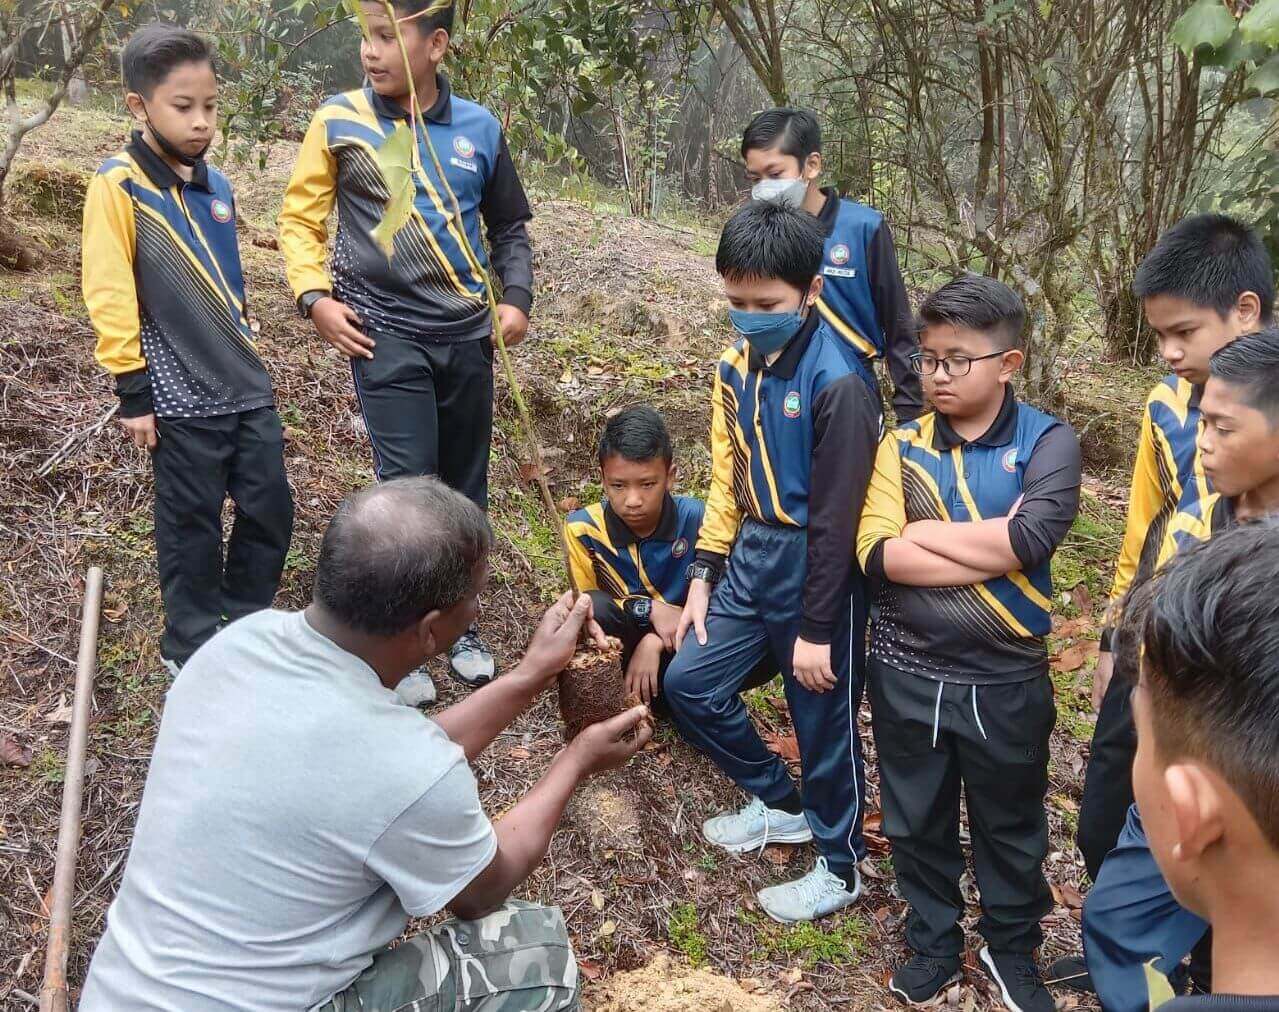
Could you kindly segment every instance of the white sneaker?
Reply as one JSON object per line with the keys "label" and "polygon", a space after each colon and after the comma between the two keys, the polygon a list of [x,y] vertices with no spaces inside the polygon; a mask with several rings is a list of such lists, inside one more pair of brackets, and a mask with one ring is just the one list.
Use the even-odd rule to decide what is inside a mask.
{"label": "white sneaker", "polygon": [[825,857],[819,857],[812,871],[795,881],[763,889],[755,895],[762,908],[773,920],[783,923],[809,921],[826,916],[855,902],[861,894],[860,873],[854,868],[854,890],[850,892],[846,887],[843,879],[829,871]]}
{"label": "white sneaker", "polygon": [[161,657],[163,667],[171,679],[176,679],[181,669],[180,665],[176,662],[170,659]]}
{"label": "white sneaker", "polygon": [[425,669],[419,668],[403,678],[395,689],[396,694],[405,705],[412,707],[420,707],[434,703],[437,698],[437,692],[435,684]]}
{"label": "white sneaker", "polygon": [[707,841],[732,853],[740,853],[763,848],[770,843],[796,844],[809,842],[812,838],[811,830],[803,813],[795,815],[768,807],[756,796],[742,809],[736,812],[721,814],[703,822],[702,831]]}
{"label": "white sneaker", "polygon": [[450,649],[449,654],[451,670],[455,679],[471,687],[479,687],[493,680],[495,676],[495,663],[492,655],[483,643],[475,629],[465,632]]}

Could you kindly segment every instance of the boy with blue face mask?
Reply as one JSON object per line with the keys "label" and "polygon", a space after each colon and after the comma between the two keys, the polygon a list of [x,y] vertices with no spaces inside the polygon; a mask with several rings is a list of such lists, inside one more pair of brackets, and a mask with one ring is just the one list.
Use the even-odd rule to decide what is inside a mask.
{"label": "boy with blue face mask", "polygon": [[[732,853],[759,851],[770,842],[796,843],[814,840],[820,855],[815,868],[797,881],[765,889],[757,896],[764,911],[780,922],[810,921],[853,903],[861,891],[856,865],[866,852],[861,833],[864,784],[856,718],[861,699],[865,612],[863,585],[853,560],[856,531],[882,421],[873,382],[856,359],[850,359],[814,309],[821,292],[822,229],[815,218],[795,208],[755,200],[733,214],[721,237],[717,259],[739,339],[719,361],[712,396],[712,482],[685,606],[676,635],[677,654],[667,671],[663,690],[674,720],[684,737],[709,756],[752,800],[740,810],[711,818],[702,826],[706,840]],[[781,759],[769,752],[752,726],[739,694],[760,662],[771,656],[781,670],[804,771],[802,798]]]}
{"label": "boy with blue face mask", "polygon": [[893,406],[899,424],[916,418],[923,410],[919,378],[910,367],[911,357],[919,347],[890,229],[878,210],[839,195],[834,187],[819,187],[822,165],[820,125],[811,111],[777,107],[757,115],[744,131],[741,150],[753,198],[803,209],[817,218],[826,236],[821,270],[824,286],[815,307],[827,325],[839,336],[846,353],[859,359],[873,377],[872,361],[884,357],[895,388]]}

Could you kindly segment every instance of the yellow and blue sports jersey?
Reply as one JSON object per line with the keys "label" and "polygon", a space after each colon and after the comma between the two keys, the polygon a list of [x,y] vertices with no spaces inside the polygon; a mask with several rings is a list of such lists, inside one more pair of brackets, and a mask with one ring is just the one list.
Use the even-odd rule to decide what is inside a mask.
{"label": "yellow and blue sports jersey", "polygon": [[1199,402],[1203,389],[1173,375],[1165,378],[1151,390],[1144,408],[1132,483],[1125,535],[1112,588],[1111,600],[1118,600],[1136,583],[1151,575],[1171,519],[1177,511],[1188,508],[1213,491],[1203,469],[1197,446],[1200,419]]}
{"label": "yellow and blue sports jersey", "polygon": [[921,382],[910,361],[919,344],[890,228],[880,212],[868,206],[840,196],[834,188],[825,188],[826,202],[817,216],[827,235],[822,263],[823,291],[816,305],[826,325],[833,331],[847,352],[854,353],[871,372],[873,359],[884,358],[895,389],[893,404],[899,424],[917,417],[923,410]]}
{"label": "yellow and blue sports jersey", "polygon": [[720,568],[731,551],[743,520],[807,529],[808,561],[800,636],[813,643],[829,642],[852,561],[855,528],[882,425],[882,412],[874,385],[863,366],[848,355],[816,313],[812,313],[771,366],[742,339],[725,351],[717,367],[712,394],[712,482],[698,546],[698,558]]}
{"label": "yellow and blue sports jersey", "polygon": [[190,183],[181,178],[136,132],[125,149],[105,162],[89,184],[84,205],[82,293],[97,337],[96,360],[115,377],[122,418],[154,413],[166,418],[210,417],[252,410],[275,403],[270,379],[257,353],[245,306],[245,290],[237,239],[234,196],[228,179],[202,160],[194,167]]}
{"label": "yellow and blue sports jersey", "polygon": [[[298,298],[311,291],[330,292],[357,311],[365,328],[436,341],[458,342],[489,336],[491,325],[483,277],[489,255],[502,284],[502,301],[528,312],[532,302],[532,256],[527,233],[531,211],[498,121],[486,108],[452,94],[446,77],[438,75],[439,99],[421,115],[412,206],[405,226],[395,235],[390,259],[373,235],[386,214],[391,194],[377,156],[391,138],[412,130],[407,112],[369,87],[334,96],[317,111],[302,144],[279,218],[280,243],[291,287]],[[327,269],[327,220],[336,203],[339,226],[332,257],[332,279]],[[443,185],[425,141],[428,135],[449,186]],[[462,232],[454,219],[450,187],[461,209]],[[486,225],[491,254],[486,254],[480,235],[480,217]]]}
{"label": "yellow and blue sports jersey", "polygon": [[601,590],[619,603],[628,598],[643,597],[675,606],[683,606],[688,590],[687,572],[704,515],[704,505],[700,499],[682,496],[667,496],[657,528],[647,538],[639,539],[606,501],[573,511],[566,519],[566,534],[573,587],[580,591]]}
{"label": "yellow and blue sports jersey", "polygon": [[1234,502],[1215,492],[1183,505],[1176,510],[1168,524],[1154,567],[1155,572],[1176,555],[1210,538],[1235,523],[1235,511]]}
{"label": "yellow and blue sports jersey", "polygon": [[[1049,415],[1016,400],[1009,387],[1000,414],[984,436],[966,442],[940,413],[934,411],[890,433],[881,444],[858,534],[858,558],[867,574],[877,578],[871,621],[871,652],[893,668],[936,680],[975,684],[1014,682],[1042,674],[1047,660],[1044,638],[1051,628],[1052,592],[1050,559],[1077,515],[1081,474],[1079,442],[1070,427]],[[963,522],[1006,517],[1019,498],[1023,501],[1009,521],[1009,541],[1023,568],[977,585],[957,587],[914,587],[885,579],[882,560],[884,541],[900,536],[908,523],[924,520]]]}

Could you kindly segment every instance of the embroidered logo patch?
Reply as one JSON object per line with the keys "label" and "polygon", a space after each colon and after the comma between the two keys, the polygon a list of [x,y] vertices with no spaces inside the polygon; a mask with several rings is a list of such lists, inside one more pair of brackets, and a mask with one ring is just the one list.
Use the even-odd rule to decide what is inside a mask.
{"label": "embroidered logo patch", "polygon": [[226,223],[230,221],[232,217],[232,209],[227,203],[219,199],[215,199],[211,205],[211,213],[213,218],[220,223]]}
{"label": "embroidered logo patch", "polygon": [[476,149],[474,143],[469,139],[462,135],[457,135],[453,141],[453,148],[458,155],[465,159],[470,159],[475,155]]}
{"label": "embroidered logo patch", "polygon": [[1016,473],[1017,455],[1017,448],[1012,448],[1004,456],[1002,460],[1002,466],[1008,473]]}
{"label": "embroidered logo patch", "polygon": [[832,247],[829,254],[831,262],[837,266],[841,266],[847,263],[850,258],[850,250],[847,245],[840,243]]}
{"label": "embroidered logo patch", "polygon": [[786,395],[783,404],[783,410],[786,417],[791,419],[798,418],[801,413],[801,400],[798,392],[792,391]]}
{"label": "embroidered logo patch", "polygon": [[689,546],[687,539],[680,537],[674,543],[672,547],[672,556],[677,559],[681,558],[687,553]]}

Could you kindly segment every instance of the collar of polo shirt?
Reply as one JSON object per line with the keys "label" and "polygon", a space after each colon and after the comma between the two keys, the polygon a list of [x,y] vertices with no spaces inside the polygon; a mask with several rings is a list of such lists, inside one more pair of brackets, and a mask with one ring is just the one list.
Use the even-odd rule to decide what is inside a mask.
{"label": "collar of polo shirt", "polygon": [[[423,117],[430,122],[442,125],[450,125],[452,121],[451,94],[451,86],[447,76],[442,73],[437,73],[436,78],[438,97],[431,107],[423,111]],[[370,100],[373,107],[379,115],[392,119],[409,119],[408,112],[402,106],[370,89]]]}
{"label": "collar of polo shirt", "polygon": [[933,449],[940,451],[946,451],[969,442],[980,445],[992,447],[1007,445],[1014,437],[1016,433],[1018,411],[1015,393],[1010,383],[1005,388],[1004,400],[998,415],[986,432],[976,439],[966,440],[955,431],[946,416],[940,412],[936,412],[933,439]]}
{"label": "collar of polo shirt", "polygon": [[[159,188],[166,189],[187,185],[187,181],[183,179],[146,143],[141,131],[134,131],[131,140],[126,149],[129,154],[151,181]],[[192,178],[189,185],[193,185],[210,192],[208,165],[202,157],[192,168]]]}
{"label": "collar of polo shirt", "polygon": [[779,357],[770,364],[754,348],[750,349],[748,368],[752,371],[764,371],[784,379],[793,378],[803,357],[820,322],[820,316],[816,309],[810,308],[809,314],[795,335],[785,347]]}
{"label": "collar of polo shirt", "polygon": [[672,496],[668,493],[665,498],[660,519],[653,533],[646,538],[640,539],[623,520],[613,510],[608,502],[604,502],[604,516],[606,528],[609,538],[614,547],[619,550],[644,541],[654,541],[673,542],[679,535],[677,508]]}

